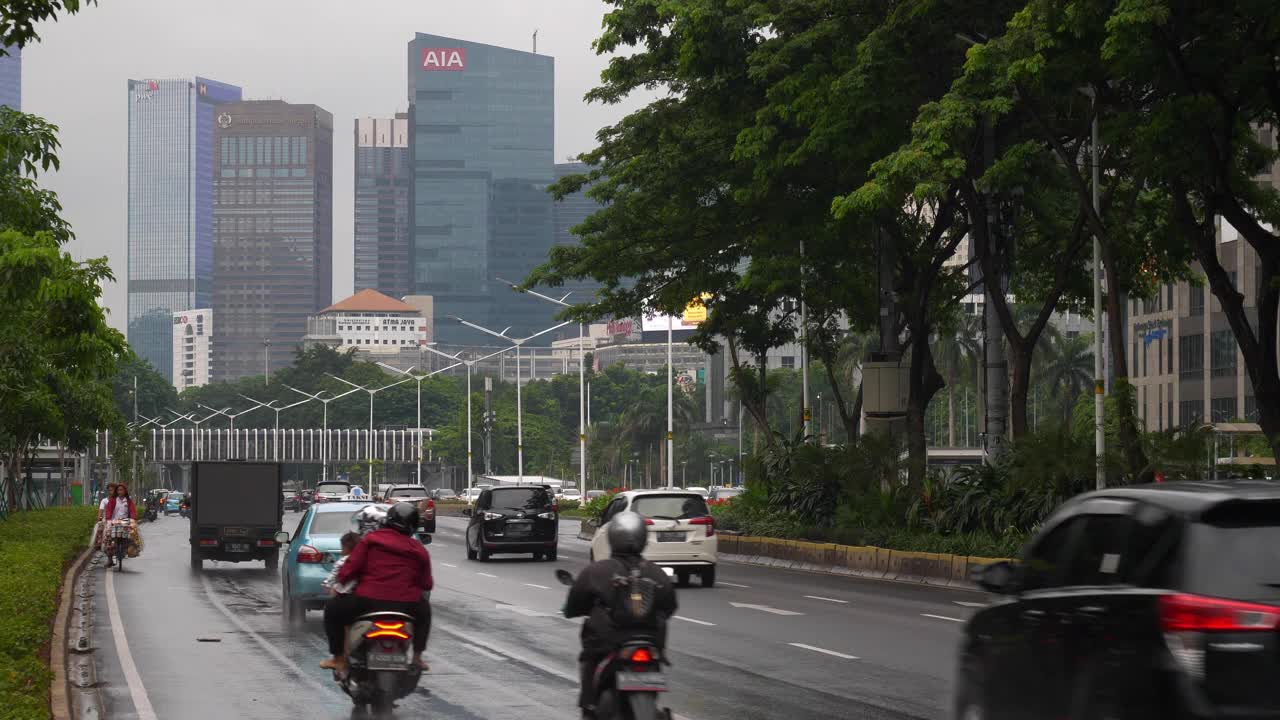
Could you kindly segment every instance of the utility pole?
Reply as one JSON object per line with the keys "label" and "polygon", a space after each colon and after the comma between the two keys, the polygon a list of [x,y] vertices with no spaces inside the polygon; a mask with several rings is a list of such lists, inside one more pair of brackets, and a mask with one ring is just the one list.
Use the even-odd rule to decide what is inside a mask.
{"label": "utility pole", "polygon": [[484,439],[484,459],[485,473],[488,477],[492,475],[492,435],[497,415],[492,411],[493,389],[492,378],[486,375],[484,385],[485,428]]}
{"label": "utility pole", "polygon": [[808,442],[811,432],[811,414],[809,402],[809,376],[807,338],[807,308],[805,298],[804,268],[805,250],[804,240],[800,240],[801,277],[800,318],[800,354],[802,381],[802,418],[804,442]]}
{"label": "utility pole", "polygon": [[[1104,489],[1106,485],[1105,466],[1105,393],[1106,387],[1103,372],[1103,318],[1101,276],[1102,272],[1100,242],[1096,234],[1093,239],[1092,258],[1094,316],[1095,428],[1095,479],[1096,489]],[[1093,112],[1091,131],[1091,160],[1092,202],[1095,213],[1100,214],[1099,181],[1099,143],[1098,120],[1096,110],[1096,93],[1090,88],[1091,105]],[[1110,340],[1115,343],[1117,337]]]}

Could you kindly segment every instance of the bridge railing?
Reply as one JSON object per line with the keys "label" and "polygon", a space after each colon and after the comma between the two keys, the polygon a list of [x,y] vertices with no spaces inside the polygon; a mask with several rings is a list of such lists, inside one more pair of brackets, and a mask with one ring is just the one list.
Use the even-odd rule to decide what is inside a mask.
{"label": "bridge railing", "polygon": [[[179,462],[233,460],[319,463],[326,459],[330,462],[357,462],[372,459],[390,463],[410,463],[431,458],[432,429],[423,428],[421,432],[411,429],[383,430],[342,429],[283,428],[278,431],[268,428],[227,429],[223,428],[174,428],[149,431],[143,436],[143,453],[147,462]],[[98,442],[105,451],[112,439],[108,433],[103,433]]]}

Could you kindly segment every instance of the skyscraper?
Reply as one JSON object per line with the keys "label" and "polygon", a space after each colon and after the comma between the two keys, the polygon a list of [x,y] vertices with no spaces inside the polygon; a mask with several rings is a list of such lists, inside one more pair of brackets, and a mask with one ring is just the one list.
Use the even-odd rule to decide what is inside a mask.
{"label": "skyscraper", "polygon": [[5,47],[6,55],[0,56],[0,105],[7,106],[16,110],[21,110],[22,86],[22,50],[18,47]]}
{"label": "skyscraper", "polygon": [[308,316],[329,305],[332,299],[332,114],[316,105],[299,105],[275,100],[238,102],[220,108],[216,123],[214,264],[217,281],[213,296],[214,317],[218,325],[214,340],[214,379],[224,381],[262,374],[267,363],[273,371],[287,366],[306,332]]}
{"label": "skyscraper", "polygon": [[409,233],[409,123],[407,114],[399,113],[393,118],[359,118],[355,122],[354,257],[354,290],[373,289],[394,298],[400,298],[412,293],[412,270]]}
{"label": "skyscraper", "polygon": [[[583,222],[591,215],[601,208],[601,204],[586,195],[586,188],[553,203],[554,245],[579,245],[580,239],[572,233],[572,229]],[[572,292],[569,302],[582,303],[593,299],[600,284],[588,278],[581,280],[572,280],[565,283],[560,292]],[[557,182],[568,175],[586,174],[591,168],[584,163],[573,162],[556,164],[554,168],[554,177]]]}
{"label": "skyscraper", "polygon": [[172,382],[173,312],[208,307],[212,299],[213,251],[213,143],[216,105],[240,100],[241,88],[198,77],[193,80],[129,80],[128,207],[128,340],[136,353]]}
{"label": "skyscraper", "polygon": [[550,324],[553,308],[513,291],[495,278],[519,281],[546,258],[552,242],[552,202],[546,190],[553,177],[554,61],[551,57],[433,35],[419,34],[408,45],[408,71],[413,179],[411,213],[415,292],[433,296],[437,341],[448,344],[476,342],[476,332],[440,319],[455,315],[484,325],[511,326],[513,337],[534,332]]}

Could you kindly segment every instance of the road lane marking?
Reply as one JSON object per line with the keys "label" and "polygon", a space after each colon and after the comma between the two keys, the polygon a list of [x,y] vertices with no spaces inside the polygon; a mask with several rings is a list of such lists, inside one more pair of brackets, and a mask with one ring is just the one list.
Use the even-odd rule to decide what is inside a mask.
{"label": "road lane marking", "polygon": [[520,606],[503,603],[497,603],[495,607],[498,609],[509,611],[528,617],[549,617],[552,615],[540,611]]}
{"label": "road lane marking", "polygon": [[826,597],[809,595],[806,595],[802,597],[816,600],[833,603],[844,604],[849,604],[849,601]]}
{"label": "road lane marking", "polygon": [[480,576],[496,579],[498,576],[491,574],[483,572],[477,572],[476,574]]}
{"label": "road lane marking", "polygon": [[690,623],[706,626],[716,626],[716,624],[714,623],[676,615],[674,619]]}
{"label": "road lane marking", "polygon": [[739,584],[734,583],[721,580],[716,584],[732,587],[746,589],[750,589],[751,586]]}
{"label": "road lane marking", "polygon": [[524,583],[525,586],[539,589],[548,590],[553,589],[547,586],[530,583]]}
{"label": "road lane marking", "polygon": [[840,658],[850,660],[858,660],[859,658],[855,656],[814,646],[800,643],[787,643],[791,646]]}
{"label": "road lane marking", "polygon": [[124,630],[114,586],[115,571],[109,568],[106,571],[106,586],[109,618],[120,664],[128,686],[131,698],[139,720],[157,720],[157,716],[152,706],[129,648],[128,641]]}
{"label": "road lane marking", "polygon": [[452,568],[457,568],[458,566],[453,564],[447,563],[440,563],[442,566]]}
{"label": "road lane marking", "polygon": [[947,621],[956,622],[964,622],[964,619],[957,618],[926,613],[922,613],[921,616],[936,619]]}
{"label": "road lane marking", "polygon": [[730,605],[736,608],[746,608],[778,615],[787,616],[796,616],[803,615],[803,613],[780,609],[764,605],[740,603],[731,602]]}
{"label": "road lane marking", "polygon": [[502,656],[479,647],[472,645],[464,645],[470,650],[488,659],[496,661],[501,661],[504,659]]}
{"label": "road lane marking", "polygon": [[975,608],[979,608],[986,607],[986,603],[963,601],[952,601],[956,604],[965,607]]}

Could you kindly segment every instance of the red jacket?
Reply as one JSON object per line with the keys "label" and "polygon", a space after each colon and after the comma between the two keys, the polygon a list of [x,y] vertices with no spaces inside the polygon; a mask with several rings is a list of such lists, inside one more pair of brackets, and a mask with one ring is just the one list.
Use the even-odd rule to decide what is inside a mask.
{"label": "red jacket", "polygon": [[[108,502],[105,512],[105,519],[109,521],[112,519],[117,500],[117,497],[111,497]],[[131,496],[126,496],[128,503],[128,517],[131,519],[136,519],[136,509]]]}
{"label": "red jacket", "polygon": [[340,570],[336,581],[341,584],[357,579],[354,595],[376,600],[412,602],[421,599],[423,593],[434,588],[429,554],[417,539],[389,528],[381,528],[370,533],[357,545]]}

